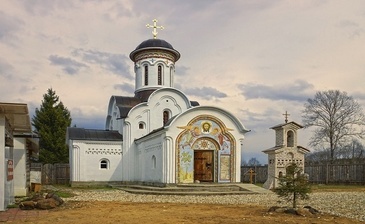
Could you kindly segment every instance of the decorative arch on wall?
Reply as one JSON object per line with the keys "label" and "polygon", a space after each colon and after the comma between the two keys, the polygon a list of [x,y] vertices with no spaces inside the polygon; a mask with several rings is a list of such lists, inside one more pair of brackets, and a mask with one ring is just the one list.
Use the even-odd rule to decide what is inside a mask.
{"label": "decorative arch on wall", "polygon": [[214,176],[215,174],[214,182],[235,182],[235,171],[236,142],[233,136],[230,132],[232,129],[227,128],[223,122],[216,117],[209,115],[199,115],[188,122],[187,126],[177,127],[184,130],[178,135],[176,142],[176,183],[194,183],[194,169],[193,165],[194,159],[194,150],[197,150],[196,146],[200,144],[199,150],[204,150],[200,143],[206,142],[208,144],[216,145],[216,152],[214,155]]}

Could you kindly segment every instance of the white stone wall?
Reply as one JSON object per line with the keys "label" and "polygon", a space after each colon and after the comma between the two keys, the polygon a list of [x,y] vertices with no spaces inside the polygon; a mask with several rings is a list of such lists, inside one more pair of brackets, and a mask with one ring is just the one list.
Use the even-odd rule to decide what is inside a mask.
{"label": "white stone wall", "polygon": [[[150,57],[142,59],[135,64],[135,75],[136,73],[135,86],[136,92],[148,89],[154,88],[158,88],[162,86],[165,87],[173,87],[173,79],[175,70],[173,61],[165,58],[153,57]],[[162,66],[162,84],[158,86],[158,66]],[[148,66],[148,85],[145,85],[145,66]],[[157,56],[159,55],[154,55]]]}
{"label": "white stone wall", "polygon": [[269,154],[268,155],[269,159],[268,170],[268,180],[265,182],[264,187],[268,189],[279,187],[278,186],[279,181],[276,179],[279,177],[279,173],[282,172],[282,175],[286,176],[286,167],[292,163],[295,163],[304,170],[304,162],[305,154],[299,151],[299,150],[296,146],[295,148],[289,147],[290,148],[284,147],[284,148],[276,150],[276,151]]}
{"label": "white stone wall", "polygon": [[26,179],[27,181],[26,170],[26,138],[14,138],[14,191],[14,195],[17,196],[26,196],[28,192],[27,184]]}
{"label": "white stone wall", "polygon": [[[71,177],[71,182],[75,182],[79,181],[83,182],[100,181],[122,181],[122,151],[121,147],[123,142],[104,142],[82,141],[75,140],[70,142],[71,146],[70,158],[71,170],[70,169]],[[108,160],[108,169],[101,169],[100,164],[101,160]]]}

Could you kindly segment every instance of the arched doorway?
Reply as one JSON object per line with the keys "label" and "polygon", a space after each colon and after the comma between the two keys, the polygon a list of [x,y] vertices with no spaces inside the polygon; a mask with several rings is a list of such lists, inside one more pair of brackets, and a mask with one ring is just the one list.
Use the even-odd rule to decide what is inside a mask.
{"label": "arched doorway", "polygon": [[213,139],[207,138],[201,138],[196,141],[193,145],[194,155],[194,181],[197,182],[197,181],[202,182],[215,182],[216,178],[215,177],[217,164],[215,159],[217,156],[217,150],[219,150],[219,146],[217,144]]}

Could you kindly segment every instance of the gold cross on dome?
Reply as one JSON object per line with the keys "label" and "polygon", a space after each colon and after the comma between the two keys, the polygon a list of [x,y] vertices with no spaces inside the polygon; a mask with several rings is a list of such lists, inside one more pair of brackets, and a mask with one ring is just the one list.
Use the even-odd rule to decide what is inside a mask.
{"label": "gold cross on dome", "polygon": [[285,114],[281,114],[285,116],[285,123],[289,122],[288,121],[288,116],[291,115],[287,113],[287,112],[286,110]]}
{"label": "gold cross on dome", "polygon": [[157,37],[157,33],[158,35],[157,29],[159,29],[163,30],[165,28],[162,26],[157,26],[157,24],[158,20],[156,19],[154,19],[153,22],[153,26],[149,24],[146,25],[147,28],[153,28],[152,35],[153,33],[153,38],[156,39]]}

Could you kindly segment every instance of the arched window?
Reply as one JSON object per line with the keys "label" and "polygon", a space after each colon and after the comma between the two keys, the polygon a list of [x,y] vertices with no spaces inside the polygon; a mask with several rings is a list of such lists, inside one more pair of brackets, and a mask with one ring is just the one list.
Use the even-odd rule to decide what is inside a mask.
{"label": "arched window", "polygon": [[162,67],[160,64],[158,67],[158,85],[162,85]]}
{"label": "arched window", "polygon": [[282,178],[283,176],[283,174],[280,170],[279,174],[279,178]]}
{"label": "arched window", "polygon": [[144,129],[145,126],[143,122],[139,123],[139,129]]}
{"label": "arched window", "polygon": [[170,117],[170,115],[169,111],[165,110],[164,112],[163,110],[163,125],[165,125],[168,121]]}
{"label": "arched window", "polygon": [[109,161],[106,159],[102,159],[100,162],[100,169],[109,169]]}
{"label": "arched window", "polygon": [[144,81],[145,85],[148,85],[148,67],[146,64],[144,67],[144,76],[145,80]]}
{"label": "arched window", "polygon": [[152,169],[156,169],[156,157],[154,154],[152,157]]}
{"label": "arched window", "polygon": [[294,132],[290,130],[287,132],[287,147],[294,147]]}

